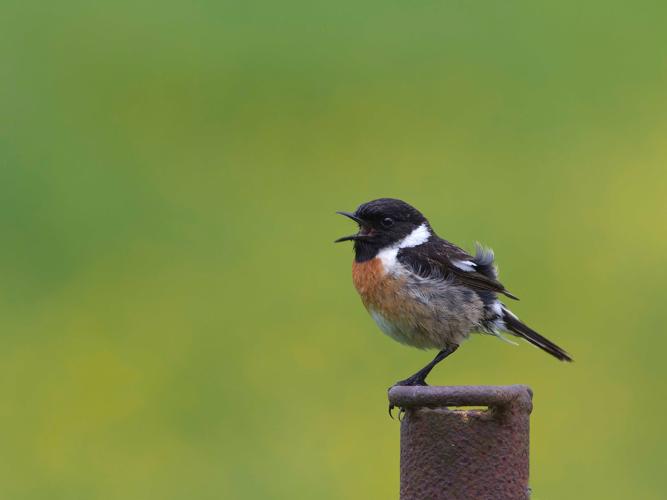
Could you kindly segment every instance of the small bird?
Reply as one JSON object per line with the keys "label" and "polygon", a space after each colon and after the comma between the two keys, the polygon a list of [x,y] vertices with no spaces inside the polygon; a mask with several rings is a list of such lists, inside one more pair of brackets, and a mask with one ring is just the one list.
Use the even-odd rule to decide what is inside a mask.
{"label": "small bird", "polygon": [[404,386],[426,385],[426,377],[438,363],[457,350],[462,341],[472,333],[485,333],[504,339],[504,332],[524,339],[562,361],[572,361],[571,357],[561,348],[526,325],[499,300],[499,295],[519,300],[499,282],[493,252],[477,244],[474,256],[438,236],[422,213],[407,203],[399,199],[381,198],[360,205],[355,212],[336,212],[355,221],[359,226],[359,233],[339,238],[334,242],[353,241],[355,256],[352,272],[354,284],[367,310],[382,331],[398,342],[423,349],[437,349],[438,353],[431,362],[411,376],[394,384]]}

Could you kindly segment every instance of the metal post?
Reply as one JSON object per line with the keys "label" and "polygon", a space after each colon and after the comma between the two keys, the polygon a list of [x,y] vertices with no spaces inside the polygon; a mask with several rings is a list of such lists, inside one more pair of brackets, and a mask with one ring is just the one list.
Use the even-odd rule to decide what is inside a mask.
{"label": "metal post", "polygon": [[[395,386],[389,390],[389,403],[406,410],[401,424],[400,479],[400,500],[476,499],[509,500],[527,500],[530,496],[528,484],[529,470],[529,420],[532,407],[532,392],[527,385],[507,386],[460,386],[456,387],[418,386]],[[484,409],[453,409],[466,406],[484,407]]]}

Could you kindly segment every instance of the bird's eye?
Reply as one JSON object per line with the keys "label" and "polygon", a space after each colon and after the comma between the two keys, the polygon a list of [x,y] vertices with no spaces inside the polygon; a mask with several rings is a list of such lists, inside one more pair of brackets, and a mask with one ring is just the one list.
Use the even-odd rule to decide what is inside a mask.
{"label": "bird's eye", "polygon": [[394,224],[394,220],[392,218],[386,217],[381,222],[382,226],[386,228],[390,227]]}

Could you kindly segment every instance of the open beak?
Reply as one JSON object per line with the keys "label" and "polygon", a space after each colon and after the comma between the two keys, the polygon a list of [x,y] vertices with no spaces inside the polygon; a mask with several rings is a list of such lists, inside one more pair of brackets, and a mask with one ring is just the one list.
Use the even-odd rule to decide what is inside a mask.
{"label": "open beak", "polygon": [[[343,211],[339,211],[335,213],[348,217],[357,223],[358,223],[360,227],[364,224],[363,220],[352,213]],[[347,241],[353,241],[358,239],[362,236],[361,232],[356,234],[342,237],[334,241],[334,243],[342,242]]]}

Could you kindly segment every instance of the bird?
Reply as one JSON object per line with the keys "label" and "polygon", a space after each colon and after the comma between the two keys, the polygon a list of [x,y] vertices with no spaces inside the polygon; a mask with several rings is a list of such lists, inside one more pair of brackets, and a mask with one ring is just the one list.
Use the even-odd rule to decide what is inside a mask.
{"label": "bird", "polygon": [[437,354],[428,364],[409,377],[394,384],[400,386],[427,386],[426,378],[435,366],[456,351],[463,341],[473,333],[488,334],[508,341],[506,334],[521,338],[543,350],[561,361],[569,362],[573,359],[566,351],[525,324],[501,301],[500,297],[518,300],[499,280],[493,251],[476,243],[475,255],[438,236],[425,216],[418,210],[403,200],[391,198],[380,198],[362,204],[353,212],[336,212],[358,223],[358,233],[336,239],[335,243],[352,241],[354,252],[352,271],[353,283],[366,309],[377,325],[386,335],[403,344],[422,349],[437,349]]}

